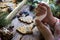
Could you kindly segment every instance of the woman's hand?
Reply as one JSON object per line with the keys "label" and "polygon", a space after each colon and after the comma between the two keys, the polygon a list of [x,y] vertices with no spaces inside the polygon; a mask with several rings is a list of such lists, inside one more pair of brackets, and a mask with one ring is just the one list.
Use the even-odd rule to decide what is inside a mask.
{"label": "woman's hand", "polygon": [[35,9],[36,15],[36,16],[40,16],[46,14],[47,12],[47,8],[46,7],[39,4],[37,8]]}
{"label": "woman's hand", "polygon": [[49,6],[43,3],[39,3],[38,7],[35,9],[36,15],[36,16],[40,16],[41,15],[46,14],[47,11],[47,15],[42,21],[47,23],[53,26],[55,24],[56,20],[53,15]]}
{"label": "woman's hand", "polygon": [[38,20],[36,20],[36,24],[38,29],[42,34],[45,39],[46,40],[54,40],[54,37],[51,32],[49,28],[41,22]]}
{"label": "woman's hand", "polygon": [[41,21],[46,17],[47,13],[47,8],[46,7],[39,4],[37,8],[35,9],[36,15],[36,19],[39,19]]}

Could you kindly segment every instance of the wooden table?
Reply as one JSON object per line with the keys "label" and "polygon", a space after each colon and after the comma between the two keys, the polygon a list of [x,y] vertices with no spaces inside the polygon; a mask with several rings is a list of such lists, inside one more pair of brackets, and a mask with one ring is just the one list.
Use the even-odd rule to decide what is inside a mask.
{"label": "wooden table", "polygon": [[[17,19],[19,18],[15,18],[12,22],[12,23],[14,26],[13,31],[14,35],[12,39],[13,40],[40,40],[39,35],[40,37],[40,34],[36,26],[33,30],[33,34],[28,34],[24,35],[20,34],[17,32],[16,31],[17,28],[22,26],[23,25],[25,24],[21,22]],[[31,13],[31,11],[29,16],[33,16],[32,17],[34,16],[33,13]],[[26,9],[24,8],[22,8],[22,11],[24,9],[27,11],[28,11],[27,8]],[[28,6],[24,6],[26,7]]]}

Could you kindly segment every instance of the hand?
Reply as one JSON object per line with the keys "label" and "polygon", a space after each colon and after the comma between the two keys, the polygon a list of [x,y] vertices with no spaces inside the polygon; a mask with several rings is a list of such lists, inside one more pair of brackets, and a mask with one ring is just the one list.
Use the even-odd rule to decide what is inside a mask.
{"label": "hand", "polygon": [[[53,15],[49,6],[43,3],[39,3],[38,7],[36,9],[36,15],[39,16],[45,14],[45,11],[46,13],[47,11],[47,15],[43,20],[43,22],[45,22],[51,25],[55,25],[54,24],[56,21]],[[43,9],[44,11],[44,12],[42,11]]]}
{"label": "hand", "polygon": [[36,15],[36,16],[40,16],[47,13],[47,8],[46,7],[39,4],[37,8],[35,9]]}
{"label": "hand", "polygon": [[42,34],[45,39],[46,40],[54,40],[54,37],[51,32],[50,29],[41,22],[38,20],[36,20],[36,24],[38,29]]}
{"label": "hand", "polygon": [[47,15],[43,21],[45,22],[49,22],[49,19],[50,21],[52,17],[53,19],[53,15],[51,11],[51,8],[47,5],[43,3],[41,3],[39,4],[47,8]]}

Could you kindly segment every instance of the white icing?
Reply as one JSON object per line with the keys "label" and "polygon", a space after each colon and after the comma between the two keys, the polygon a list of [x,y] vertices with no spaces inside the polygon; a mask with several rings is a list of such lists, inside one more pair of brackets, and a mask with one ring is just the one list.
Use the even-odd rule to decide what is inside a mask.
{"label": "white icing", "polygon": [[25,22],[30,23],[34,20],[33,19],[31,16],[26,16],[28,17],[20,17],[19,19]]}

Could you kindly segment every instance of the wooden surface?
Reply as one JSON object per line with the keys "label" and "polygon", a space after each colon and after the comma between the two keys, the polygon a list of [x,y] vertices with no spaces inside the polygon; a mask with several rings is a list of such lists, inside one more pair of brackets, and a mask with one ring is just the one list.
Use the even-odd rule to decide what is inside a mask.
{"label": "wooden surface", "polygon": [[[26,34],[26,35],[19,34],[18,32],[16,32],[16,29],[23,26],[23,25],[27,25],[27,24],[25,24],[19,21],[16,17],[12,22],[13,25],[14,25],[13,33],[14,33],[14,36],[13,36],[12,40],[39,40],[41,38],[39,37],[40,36],[40,34],[36,26],[33,30],[33,34]],[[32,14],[31,11],[29,16],[32,16],[32,17],[35,16]],[[24,8],[22,9],[23,10]],[[28,10],[25,10],[28,11]],[[25,6],[26,7],[26,6]],[[27,8],[26,9],[27,9]]]}
{"label": "wooden surface", "polygon": [[[34,39],[32,40],[39,39],[39,34],[40,36],[39,30],[38,32],[37,28],[34,28],[33,30],[33,34],[28,35],[24,35],[20,34],[17,32],[16,31],[17,28],[23,25],[20,25],[24,23],[20,23],[17,18],[12,22],[16,22],[13,24],[15,26],[13,30],[14,34],[13,38],[11,39],[14,40],[20,40],[22,37],[22,40],[24,39],[26,40],[27,39],[29,40],[32,39],[30,40]],[[25,38],[26,38],[26,39],[25,39]]]}

